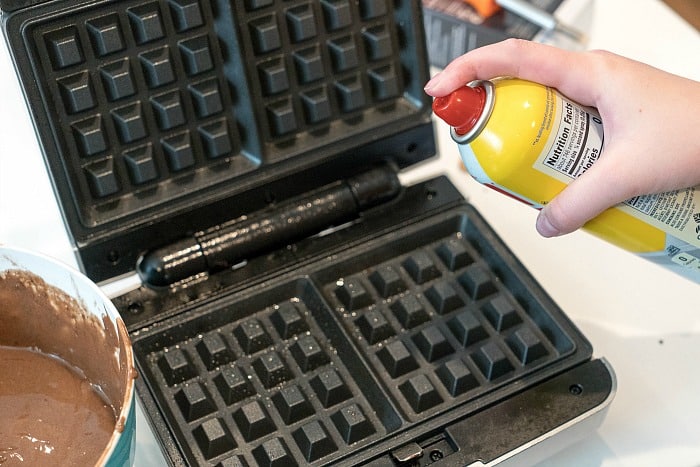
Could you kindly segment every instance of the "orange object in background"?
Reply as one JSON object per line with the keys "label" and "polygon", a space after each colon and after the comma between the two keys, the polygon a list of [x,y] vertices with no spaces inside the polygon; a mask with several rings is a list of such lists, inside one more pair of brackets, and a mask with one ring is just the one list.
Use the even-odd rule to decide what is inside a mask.
{"label": "orange object in background", "polygon": [[476,10],[478,14],[485,18],[490,17],[502,9],[495,0],[461,0],[471,6]]}
{"label": "orange object in background", "polygon": [[502,8],[538,26],[548,33],[554,31],[568,36],[579,43],[583,43],[587,40],[584,33],[576,28],[559,22],[555,16],[544,9],[538,7],[526,0],[462,0],[466,3],[474,8],[482,17],[487,18],[493,15]]}

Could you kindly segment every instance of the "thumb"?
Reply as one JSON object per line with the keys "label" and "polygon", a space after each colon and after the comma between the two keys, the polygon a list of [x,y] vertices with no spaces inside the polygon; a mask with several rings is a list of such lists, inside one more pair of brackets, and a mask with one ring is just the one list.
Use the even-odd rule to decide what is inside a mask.
{"label": "thumb", "polygon": [[584,174],[572,182],[540,211],[536,223],[536,229],[543,237],[553,237],[570,233],[581,227],[587,222],[607,209],[620,203],[639,193],[634,192],[634,177],[626,171],[618,168],[610,161],[614,160],[610,151],[605,156],[599,160]]}

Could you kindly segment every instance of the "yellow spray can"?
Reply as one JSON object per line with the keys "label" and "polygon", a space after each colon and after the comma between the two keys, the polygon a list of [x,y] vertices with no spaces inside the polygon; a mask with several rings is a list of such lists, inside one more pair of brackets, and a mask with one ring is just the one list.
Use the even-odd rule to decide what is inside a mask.
{"label": "yellow spray can", "polygon": [[[511,78],[500,78],[490,81],[475,81],[444,97],[436,98],[433,103],[433,111],[451,126],[451,137],[458,143],[461,156],[467,171],[479,182],[539,209],[561,191],[566,185],[586,171],[601,155],[604,137],[602,121],[596,110],[582,106],[561,95],[557,90],[532,82]],[[635,197],[607,210],[586,224],[584,229],[605,240],[666,267],[700,284],[700,186],[669,192]]]}

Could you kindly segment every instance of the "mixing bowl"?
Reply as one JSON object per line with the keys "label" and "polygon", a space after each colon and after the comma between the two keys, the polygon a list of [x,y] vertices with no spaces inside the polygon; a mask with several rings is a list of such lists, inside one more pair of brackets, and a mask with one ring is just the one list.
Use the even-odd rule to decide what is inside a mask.
{"label": "mixing bowl", "polygon": [[[80,272],[47,256],[18,248],[0,245],[0,345],[12,352],[16,349],[25,349],[55,358],[78,370],[88,388],[96,390],[116,417],[111,437],[100,452],[99,444],[92,450],[98,456],[95,466],[124,467],[133,465],[135,446],[135,406],[134,383],[135,372],[131,343],[124,324],[115,307],[97,285]],[[47,463],[55,465],[61,450],[48,439],[39,440],[29,433],[21,432],[17,437],[31,440],[30,449],[41,449]],[[23,455],[13,443],[3,446],[0,440],[0,461],[3,457],[11,465],[24,465]],[[67,450],[88,442],[84,439],[72,439],[68,428],[56,427],[56,437],[64,445],[69,440]],[[0,422],[7,428],[12,420],[4,420],[0,413]],[[76,420],[66,420],[66,427],[76,424]],[[5,387],[18,387],[16,381]],[[41,382],[42,374],[35,375]],[[52,389],[54,382],[47,382]]]}

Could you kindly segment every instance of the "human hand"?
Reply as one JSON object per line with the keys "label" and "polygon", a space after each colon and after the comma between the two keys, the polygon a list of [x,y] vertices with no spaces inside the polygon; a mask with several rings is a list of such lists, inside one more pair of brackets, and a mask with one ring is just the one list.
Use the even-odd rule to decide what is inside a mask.
{"label": "human hand", "polygon": [[696,115],[700,102],[700,82],[680,77],[639,62],[605,51],[573,52],[519,39],[509,39],[499,43],[478,48],[456,59],[425,85],[425,92],[434,97],[441,97],[473,80],[509,76],[537,82],[557,89],[566,96],[582,105],[597,108],[603,122],[605,140],[601,157],[590,169],[570,184],[541,210],[536,223],[537,231],[546,238],[574,231],[608,208],[635,196],[679,189],[700,185],[700,118]]}

